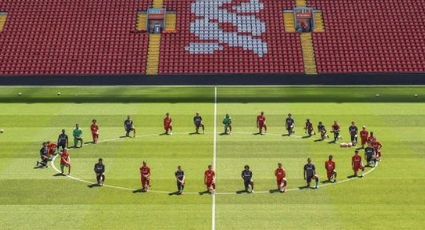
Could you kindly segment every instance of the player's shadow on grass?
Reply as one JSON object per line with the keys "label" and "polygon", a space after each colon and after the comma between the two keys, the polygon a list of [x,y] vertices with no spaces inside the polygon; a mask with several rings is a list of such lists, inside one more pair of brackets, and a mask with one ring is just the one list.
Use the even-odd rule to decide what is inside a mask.
{"label": "player's shadow on grass", "polygon": [[188,134],[191,135],[199,135],[203,133],[196,132],[192,132]]}
{"label": "player's shadow on grass", "polygon": [[315,142],[321,142],[325,140],[320,138],[315,140],[313,141]]}
{"label": "player's shadow on grass", "polygon": [[159,136],[170,136],[170,134],[164,133],[160,133]]}
{"label": "player's shadow on grass", "polygon": [[205,191],[203,191],[199,192],[199,195],[212,194],[207,190]]}
{"label": "player's shadow on grass", "polygon": [[361,176],[351,175],[346,177],[348,178],[347,179],[357,178],[361,178]]}
{"label": "player's shadow on grass", "polygon": [[132,138],[130,136],[122,135],[123,136],[119,136],[119,138]]}
{"label": "player's shadow on grass", "polygon": [[336,140],[332,140],[334,141],[329,141],[328,144],[336,144]]}
{"label": "player's shadow on grass", "polygon": [[279,189],[271,189],[270,188],[269,193],[273,194],[271,193],[281,193]]}
{"label": "player's shadow on grass", "polygon": [[171,196],[176,195],[178,196],[183,194],[178,191],[174,191],[176,192],[172,192],[167,195]]}
{"label": "player's shadow on grass", "polygon": [[99,184],[95,183],[93,184],[88,185],[86,186],[90,188],[101,187]]}
{"label": "player's shadow on grass", "polygon": [[231,134],[223,132],[218,135],[222,136],[229,135]]}
{"label": "player's shadow on grass", "polygon": [[52,175],[56,177],[61,176],[67,176],[65,174],[59,173],[55,173],[57,174]]}
{"label": "player's shadow on grass", "polygon": [[[301,137],[304,139],[307,139],[313,137],[309,135],[306,135]],[[319,138],[319,140],[320,140],[320,139]]]}
{"label": "player's shadow on grass", "polygon": [[310,189],[311,187],[306,185],[304,186],[297,187],[301,190],[306,189]]}
{"label": "player's shadow on grass", "polygon": [[242,194],[247,193],[245,194],[250,194],[252,193],[246,190],[239,190],[235,192],[237,193],[235,194]]}
{"label": "player's shadow on grass", "polygon": [[141,189],[137,189],[133,190],[133,193],[143,193],[147,192],[145,191],[144,190],[140,188]]}

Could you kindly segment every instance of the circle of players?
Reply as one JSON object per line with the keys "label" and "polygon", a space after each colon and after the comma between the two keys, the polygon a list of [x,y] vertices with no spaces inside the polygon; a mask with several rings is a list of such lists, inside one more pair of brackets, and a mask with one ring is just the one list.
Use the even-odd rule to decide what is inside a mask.
{"label": "circle of players", "polygon": [[[354,121],[352,122],[348,130],[351,140],[349,143],[340,143],[340,147],[350,147],[357,146],[358,142],[358,136],[360,136],[360,143],[361,147],[356,148],[351,164],[354,174],[352,177],[363,177],[363,173],[365,168],[358,150],[364,149],[367,164],[366,167],[375,167],[376,162],[380,160],[382,156],[381,151],[382,145],[376,138],[373,133],[368,131],[364,125],[360,133]],[[40,151],[41,161],[37,161],[36,167],[41,168],[48,167],[48,161],[51,161],[56,154],[60,155],[60,162],[61,174],[65,175],[64,168],[68,168],[68,176],[71,172],[71,161],[68,146],[68,136],[63,128],[61,133],[58,137],[57,143],[49,142],[44,142]],[[306,182],[306,188],[319,188],[319,177],[316,172],[316,168],[309,157],[304,167],[304,179]],[[277,187],[275,190],[270,190],[270,192],[285,192],[287,187],[286,171],[281,163],[278,163],[275,172]],[[140,168],[142,189],[135,191],[148,192],[151,186],[151,169],[144,160]],[[250,169],[249,165],[245,165],[241,175],[244,186],[244,190],[238,192],[254,193],[254,188],[253,173]],[[215,193],[215,172],[212,165],[208,165],[208,167],[204,174],[204,180],[207,190],[199,194],[209,193],[211,194]],[[329,159],[325,163],[325,167],[327,174],[327,182],[335,183],[337,176],[336,165],[332,155],[329,155]],[[175,174],[177,186],[177,191],[169,194],[183,195],[185,184],[185,174],[181,166],[177,166]],[[92,186],[103,186],[105,179],[105,166],[101,157],[94,166],[97,183]],[[136,137],[136,129],[133,120],[128,116],[124,123],[125,137]],[[73,132],[74,148],[79,148],[83,147],[83,132],[77,123]],[[257,117],[258,136],[267,134],[267,127],[266,118],[263,111]],[[163,135],[172,135],[173,125],[173,121],[169,113],[166,113],[163,123],[164,131]],[[205,128],[202,117],[197,112],[193,119],[195,128],[195,132],[190,134],[200,134],[201,129],[204,134]],[[334,121],[330,133],[333,133],[333,140],[329,143],[337,143],[338,140],[342,139],[341,128],[337,121]],[[295,132],[295,121],[290,113],[285,121],[287,134],[284,136],[292,136]],[[232,119],[229,114],[226,114],[222,122],[224,126],[224,132],[220,135],[231,135],[232,131]],[[94,118],[90,127],[92,138],[92,144],[97,144],[99,139],[99,126]],[[320,137],[316,141],[323,141],[329,137],[326,127],[320,120],[316,129]],[[306,136],[304,138],[312,137],[316,132],[310,119],[306,119],[304,128]],[[309,186],[314,179],[315,187]]]}

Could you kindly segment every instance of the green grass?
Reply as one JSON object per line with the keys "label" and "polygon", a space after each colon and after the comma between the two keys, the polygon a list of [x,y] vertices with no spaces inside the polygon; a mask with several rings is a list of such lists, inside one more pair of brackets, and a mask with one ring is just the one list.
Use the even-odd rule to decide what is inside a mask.
{"label": "green grass", "polygon": [[[214,135],[214,88],[136,88],[91,87],[83,88],[3,88],[0,92],[0,128],[6,130],[0,136],[0,222],[3,229],[55,228],[66,229],[212,229],[212,196],[195,194],[204,190],[202,174],[207,165],[213,163]],[[240,173],[244,164],[249,164],[254,173],[257,194],[243,195],[217,195],[215,201],[216,229],[296,229],[309,227],[315,229],[390,229],[395,226],[405,229],[422,229],[424,225],[425,199],[423,195],[425,174],[423,167],[425,160],[423,140],[425,133],[425,106],[424,101],[425,88],[274,88],[218,88],[217,133],[222,132],[221,120],[226,113],[231,114],[234,122],[234,133],[230,136],[217,135],[217,192],[232,193],[242,188]],[[276,187],[273,172],[277,162],[282,162],[288,171],[289,188],[294,190],[303,185],[302,168],[307,157],[312,157],[321,176],[325,176],[323,164],[328,154],[335,155],[340,181],[351,174],[350,161],[354,149],[342,149],[337,145],[296,137],[282,137],[284,116],[290,112],[294,115],[297,123],[296,136],[304,135],[302,125],[307,117],[316,124],[320,119],[328,126],[336,119],[342,124],[344,141],[348,138],[347,125],[353,120],[375,132],[384,145],[384,159],[378,168],[364,178],[313,190],[292,191],[285,194],[260,193]],[[69,134],[76,122],[83,127],[85,139],[89,141],[89,123],[94,118],[98,119],[101,129],[101,143],[71,150],[73,177],[94,182],[92,168],[98,157],[103,157],[107,168],[107,184],[123,187],[129,190],[106,187],[89,189],[85,183],[57,175],[52,167],[45,169],[33,169],[41,142],[45,140],[55,140],[61,129],[65,127]],[[142,160],[147,160],[152,169],[153,192],[145,194],[131,192],[140,186],[138,168]],[[176,191],[173,174],[177,165],[182,165],[187,175],[186,195],[170,196],[154,191]],[[122,123],[128,113],[134,118],[138,134],[136,139],[118,138],[123,134]],[[264,110],[268,119],[269,135],[255,136],[255,115]],[[196,111],[202,114],[207,129],[205,135],[188,135],[193,132],[192,117]],[[163,114],[170,112],[174,120],[174,136],[161,136]],[[61,90],[61,97],[55,94]],[[379,91],[380,97],[374,96]]]}

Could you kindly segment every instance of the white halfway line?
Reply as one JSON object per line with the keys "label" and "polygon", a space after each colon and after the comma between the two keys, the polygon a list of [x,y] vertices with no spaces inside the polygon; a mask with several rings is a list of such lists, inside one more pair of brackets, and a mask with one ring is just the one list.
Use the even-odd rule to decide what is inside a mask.
{"label": "white halfway line", "polygon": [[[213,167],[216,173],[217,173],[216,167],[217,147],[217,87],[214,87],[214,128],[213,147]],[[216,228],[215,222],[216,218],[216,195],[214,192],[212,195],[212,230],[215,230]]]}

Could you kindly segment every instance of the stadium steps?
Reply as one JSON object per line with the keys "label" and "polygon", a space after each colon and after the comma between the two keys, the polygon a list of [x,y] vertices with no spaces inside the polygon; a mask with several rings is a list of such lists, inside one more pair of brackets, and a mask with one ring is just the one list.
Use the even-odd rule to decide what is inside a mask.
{"label": "stadium steps", "polygon": [[147,19],[148,21],[147,13],[143,12],[139,12],[141,13],[138,13],[137,18],[136,30],[139,31],[147,31]]}
{"label": "stadium steps", "polygon": [[316,12],[314,13],[314,17],[315,25],[314,32],[319,33],[325,32],[325,29],[323,16],[322,12]]}
{"label": "stadium steps", "polygon": [[147,62],[147,67],[146,74],[149,75],[157,75],[158,73],[160,54],[160,53],[161,34],[150,34],[149,37],[148,57]]}
{"label": "stadium steps", "polygon": [[6,24],[7,18],[7,13],[3,12],[0,12],[0,32],[3,32],[4,29]]}
{"label": "stadium steps", "polygon": [[316,75],[317,73],[316,61],[315,56],[312,39],[312,34],[310,33],[302,33],[301,36],[301,41],[303,57],[304,63],[305,73],[311,75]]}
{"label": "stadium steps", "polygon": [[169,33],[173,33],[176,32],[176,23],[177,25],[176,13],[173,12],[172,14],[171,12],[166,14],[165,25],[165,32]]}
{"label": "stadium steps", "polygon": [[295,21],[294,14],[291,10],[291,12],[284,12],[284,20],[285,32],[292,33],[296,32],[295,31]]}
{"label": "stadium steps", "polygon": [[153,3],[152,7],[155,8],[163,8],[163,4],[164,0],[154,0]]}
{"label": "stadium steps", "polygon": [[307,0],[296,0],[296,6],[299,7],[306,7],[307,5]]}

